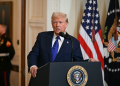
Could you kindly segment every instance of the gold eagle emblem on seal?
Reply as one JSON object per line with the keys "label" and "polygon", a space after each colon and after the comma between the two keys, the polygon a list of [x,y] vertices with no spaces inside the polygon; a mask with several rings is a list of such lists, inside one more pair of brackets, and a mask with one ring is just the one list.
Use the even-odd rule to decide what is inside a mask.
{"label": "gold eagle emblem on seal", "polygon": [[85,86],[87,82],[88,78],[88,76],[87,71],[81,66],[77,65],[72,67],[71,67],[68,72],[67,75],[67,80],[69,85],[72,86]]}

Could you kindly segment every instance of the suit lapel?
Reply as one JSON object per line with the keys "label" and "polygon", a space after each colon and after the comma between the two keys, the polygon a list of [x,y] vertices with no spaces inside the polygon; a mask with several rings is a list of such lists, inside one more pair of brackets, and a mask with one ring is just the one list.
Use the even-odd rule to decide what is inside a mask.
{"label": "suit lapel", "polygon": [[51,52],[52,44],[52,40],[54,32],[49,32],[51,33],[48,33],[47,37],[46,41],[47,39],[47,47],[48,49],[47,48],[48,52],[48,57],[50,62],[51,60]]}
{"label": "suit lapel", "polygon": [[64,53],[70,45],[70,40],[66,39],[64,39],[63,43],[56,57],[54,61],[58,61],[60,57],[61,58],[62,58],[64,54]]}

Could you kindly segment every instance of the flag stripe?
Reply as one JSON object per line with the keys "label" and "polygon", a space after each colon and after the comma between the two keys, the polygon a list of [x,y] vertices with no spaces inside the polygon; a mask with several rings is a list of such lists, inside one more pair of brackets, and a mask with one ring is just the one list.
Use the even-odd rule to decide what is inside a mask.
{"label": "flag stripe", "polygon": [[98,31],[102,44],[103,44],[102,32],[101,29]]}
{"label": "flag stripe", "polygon": [[102,35],[101,28],[96,35],[95,37],[96,41],[96,44],[95,43],[94,46],[96,45],[97,48],[96,49],[96,53],[97,51],[98,58],[101,63],[101,65],[104,72],[104,60],[103,56],[104,58],[103,45]]}
{"label": "flag stripe", "polygon": [[[88,55],[89,58],[93,58],[94,53],[96,56],[94,57],[95,59],[98,59],[101,63],[102,68],[104,70],[104,59],[103,59],[103,56],[101,52],[101,51],[103,52],[103,48],[101,49],[101,51],[99,50],[99,46],[98,45],[100,45],[101,47],[104,47],[102,46],[102,43],[99,43],[100,42],[100,40],[99,41],[98,40],[96,41],[95,39],[95,42],[92,43],[91,40],[89,42],[85,42],[85,38],[84,37],[87,37],[84,35],[84,36],[82,36],[79,34],[78,39],[80,42],[81,47],[83,48],[86,53],[84,53]],[[82,33],[85,33],[83,28],[81,27],[80,33],[81,32],[81,35]],[[103,37],[99,37],[99,34],[96,34],[96,39],[98,39]],[[93,44],[93,46],[91,47],[91,49],[90,49],[90,46],[88,44],[90,44],[90,45]],[[92,49],[94,52],[92,52]],[[88,41],[87,39],[86,41]],[[97,41],[99,42],[97,43]],[[102,40],[101,41],[102,42]],[[86,43],[88,43],[86,44]],[[95,47],[93,48],[93,47]]]}
{"label": "flag stripe", "polygon": [[83,56],[84,57],[86,57],[82,59],[86,60],[84,59],[89,59],[89,58],[87,54],[84,50],[82,46],[80,44],[81,48],[81,49]]}
{"label": "flag stripe", "polygon": [[104,56],[103,45],[103,41],[101,29],[98,31],[98,34],[100,35],[96,35],[96,39],[101,53],[103,58]]}
{"label": "flag stripe", "polygon": [[[86,46],[82,49],[85,49],[85,51],[87,54],[91,54],[87,56],[89,56],[89,58],[93,58],[94,56],[95,59],[99,59],[97,58],[96,49],[95,51],[93,43],[90,38],[87,34],[85,30],[82,26],[81,24],[80,35],[83,40],[80,41],[80,44],[82,44],[81,46]],[[84,58],[86,58],[85,56]],[[78,40],[79,40],[79,39],[78,38]],[[84,43],[82,43],[82,42],[83,42]],[[85,44],[86,44],[87,45],[85,45]],[[89,51],[89,49],[90,49],[90,50]],[[83,54],[84,54],[84,53],[83,52]]]}
{"label": "flag stripe", "polygon": [[95,50],[96,50],[97,55],[98,59],[101,63],[102,68],[104,71],[104,60],[101,53],[99,49],[98,43],[97,43],[95,39],[95,42],[93,42]]}
{"label": "flag stripe", "polygon": [[88,46],[87,45],[83,38],[82,38],[80,34],[79,33],[78,39],[80,42],[80,44],[85,51],[85,52],[89,52],[86,54],[91,58],[93,58],[93,55],[91,54],[92,52]]}

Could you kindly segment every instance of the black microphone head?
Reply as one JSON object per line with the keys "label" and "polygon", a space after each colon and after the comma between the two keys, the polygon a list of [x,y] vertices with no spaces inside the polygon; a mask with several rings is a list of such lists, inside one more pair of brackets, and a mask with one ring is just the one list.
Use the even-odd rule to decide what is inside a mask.
{"label": "black microphone head", "polygon": [[66,32],[66,34],[65,34],[62,32],[61,32],[58,34],[66,39],[72,40],[71,39],[70,35]]}
{"label": "black microphone head", "polygon": [[63,37],[67,36],[62,32],[60,32],[59,35]]}
{"label": "black microphone head", "polygon": [[70,39],[71,41],[71,39],[70,35],[66,32],[66,39]]}

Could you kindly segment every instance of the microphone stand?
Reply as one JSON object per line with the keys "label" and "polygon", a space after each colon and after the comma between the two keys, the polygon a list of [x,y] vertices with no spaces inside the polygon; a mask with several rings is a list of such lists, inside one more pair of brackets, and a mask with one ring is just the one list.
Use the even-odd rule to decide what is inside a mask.
{"label": "microphone stand", "polygon": [[71,62],[73,62],[73,43],[72,39],[68,33],[66,31],[66,38],[70,40],[71,40],[72,46],[71,57]]}
{"label": "microphone stand", "polygon": [[65,35],[63,32],[61,32],[58,34],[66,39],[72,40],[71,41],[72,45],[71,58],[71,62],[73,62],[73,43],[72,39],[68,33],[67,34],[67,31]]}
{"label": "microphone stand", "polygon": [[73,42],[71,38],[72,47],[71,56],[71,62],[73,62]]}

